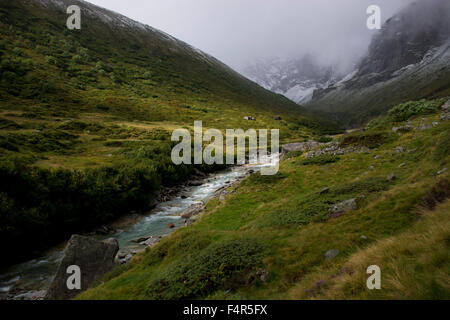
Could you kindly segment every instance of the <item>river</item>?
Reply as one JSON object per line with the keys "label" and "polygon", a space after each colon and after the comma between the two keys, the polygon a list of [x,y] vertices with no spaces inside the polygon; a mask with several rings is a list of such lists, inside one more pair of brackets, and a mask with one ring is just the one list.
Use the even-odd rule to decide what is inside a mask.
{"label": "river", "polygon": [[[202,180],[203,184],[199,186],[185,187],[180,194],[165,202],[158,204],[156,208],[134,223],[120,228],[114,234],[106,236],[95,236],[99,239],[114,238],[118,240],[121,252],[139,251],[143,249],[142,245],[131,241],[134,239],[151,235],[155,237],[166,236],[185,224],[185,220],[180,217],[183,212],[196,203],[205,202],[216,194],[217,190],[237,182],[246,177],[250,170],[259,171],[262,167],[271,165],[272,158],[268,157],[266,163],[261,165],[249,165],[239,166],[209,175]],[[42,297],[50,285],[61,261],[66,243],[62,243],[58,246],[49,250],[41,257],[8,268],[0,271],[0,299],[30,299]],[[176,225],[171,229],[167,227],[169,223]]]}

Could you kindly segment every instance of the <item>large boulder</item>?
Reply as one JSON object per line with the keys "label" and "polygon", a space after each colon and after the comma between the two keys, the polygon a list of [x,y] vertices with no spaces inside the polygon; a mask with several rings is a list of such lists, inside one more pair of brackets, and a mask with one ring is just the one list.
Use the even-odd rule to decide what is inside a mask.
{"label": "large boulder", "polygon": [[[119,249],[119,245],[116,239],[110,239],[103,241],[99,241],[93,238],[77,235],[73,235],[66,246],[63,257],[55,277],[46,295],[46,299],[53,300],[66,300],[74,298],[75,296],[91,287],[94,282],[106,273],[111,271],[115,265],[115,257]],[[79,267],[81,275],[80,279],[81,285],[81,289],[69,289],[67,284],[69,277],[74,276],[68,270],[69,266],[75,266]]]}

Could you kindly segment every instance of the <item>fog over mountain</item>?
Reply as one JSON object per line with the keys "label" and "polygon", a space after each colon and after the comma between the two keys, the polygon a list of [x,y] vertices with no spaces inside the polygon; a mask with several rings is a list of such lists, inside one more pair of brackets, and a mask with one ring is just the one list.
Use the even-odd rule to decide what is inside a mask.
{"label": "fog over mountain", "polygon": [[344,70],[365,52],[375,31],[367,30],[366,23],[367,17],[366,10],[369,5],[377,4],[381,9],[383,22],[414,0],[288,0],[270,1],[248,0],[139,0],[89,0],[93,3],[118,12],[139,21],[160,29],[210,54],[241,72],[251,63],[258,59],[265,59],[274,57],[285,58],[300,58],[306,54],[313,54],[322,64],[340,64]]}

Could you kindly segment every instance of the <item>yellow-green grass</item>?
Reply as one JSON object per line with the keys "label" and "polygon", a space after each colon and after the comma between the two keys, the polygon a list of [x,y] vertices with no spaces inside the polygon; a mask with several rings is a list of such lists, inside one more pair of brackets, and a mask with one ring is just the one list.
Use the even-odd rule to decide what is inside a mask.
{"label": "yellow-green grass", "polygon": [[[253,175],[231,191],[223,202],[215,199],[208,203],[206,213],[193,225],[179,230],[156,246],[135,257],[130,265],[118,269],[95,288],[81,294],[77,299],[149,299],[160,298],[255,299],[362,298],[441,298],[448,297],[448,243],[448,203],[436,209],[436,217],[431,221],[423,218],[435,214],[418,211],[418,207],[438,182],[449,179],[448,172],[436,176],[436,172],[449,165],[449,153],[439,155],[439,150],[447,143],[450,125],[447,121],[434,128],[403,133],[392,133],[392,122],[383,129],[369,130],[360,134],[382,133],[386,138],[381,146],[363,153],[351,153],[341,156],[337,162],[321,165],[302,165],[302,156],[287,157],[281,164],[280,173],[272,177]],[[261,245],[262,258],[253,264],[236,263],[234,253],[227,253],[223,265],[203,274],[193,274],[185,279],[178,274],[176,270],[203,270],[204,262],[195,260],[196,256],[210,255],[209,250],[234,239],[241,241],[246,248],[249,240]],[[335,203],[356,197],[360,208],[333,219],[327,219],[326,201]],[[372,264],[378,264],[382,270],[382,284],[387,290],[371,291],[365,288],[367,276],[363,272]],[[270,277],[267,283],[258,280],[250,281],[259,267],[268,270]],[[340,251],[336,258],[327,260],[323,254],[332,249]],[[438,119],[436,114],[424,118],[428,124]],[[318,195],[325,186],[331,188],[328,194]],[[317,282],[325,279],[326,287],[317,287]],[[422,120],[419,116],[411,122],[418,126]],[[386,178],[393,172],[397,178],[391,181]],[[435,222],[443,219],[447,221],[434,228]],[[354,271],[353,275],[347,275],[345,266]],[[331,274],[344,273],[333,281]],[[394,150],[401,145],[405,151],[399,153]],[[436,244],[436,254],[426,253],[433,249]],[[410,273],[419,268],[417,277]],[[242,249],[236,245],[236,255]],[[416,253],[418,261],[412,261]]]}

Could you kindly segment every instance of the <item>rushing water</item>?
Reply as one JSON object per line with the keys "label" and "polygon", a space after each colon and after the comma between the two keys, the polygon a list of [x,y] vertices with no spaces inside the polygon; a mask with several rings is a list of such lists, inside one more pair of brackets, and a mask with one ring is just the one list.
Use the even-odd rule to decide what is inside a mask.
{"label": "rushing water", "polygon": [[[202,201],[205,202],[219,189],[243,178],[248,174],[249,168],[258,171],[261,167],[270,165],[271,158],[268,156],[266,164],[253,166],[247,165],[234,167],[230,170],[223,171],[209,176],[203,180],[203,184],[199,186],[187,187],[182,191],[183,197],[179,196],[175,197],[169,201],[160,203],[149,215],[145,216],[137,222],[119,230],[115,234],[102,237],[98,236],[99,239],[114,238],[118,240],[121,252],[129,252],[133,250],[142,250],[143,246],[131,240],[151,235],[154,237],[163,236],[175,230],[176,229],[168,229],[167,225],[171,223],[178,227],[184,225],[184,219],[181,218],[181,214],[192,205]],[[57,270],[60,261],[63,255],[65,243],[48,251],[44,256],[9,268],[0,273],[0,297],[9,298],[29,298],[29,293],[40,291],[41,295],[47,290]]]}

